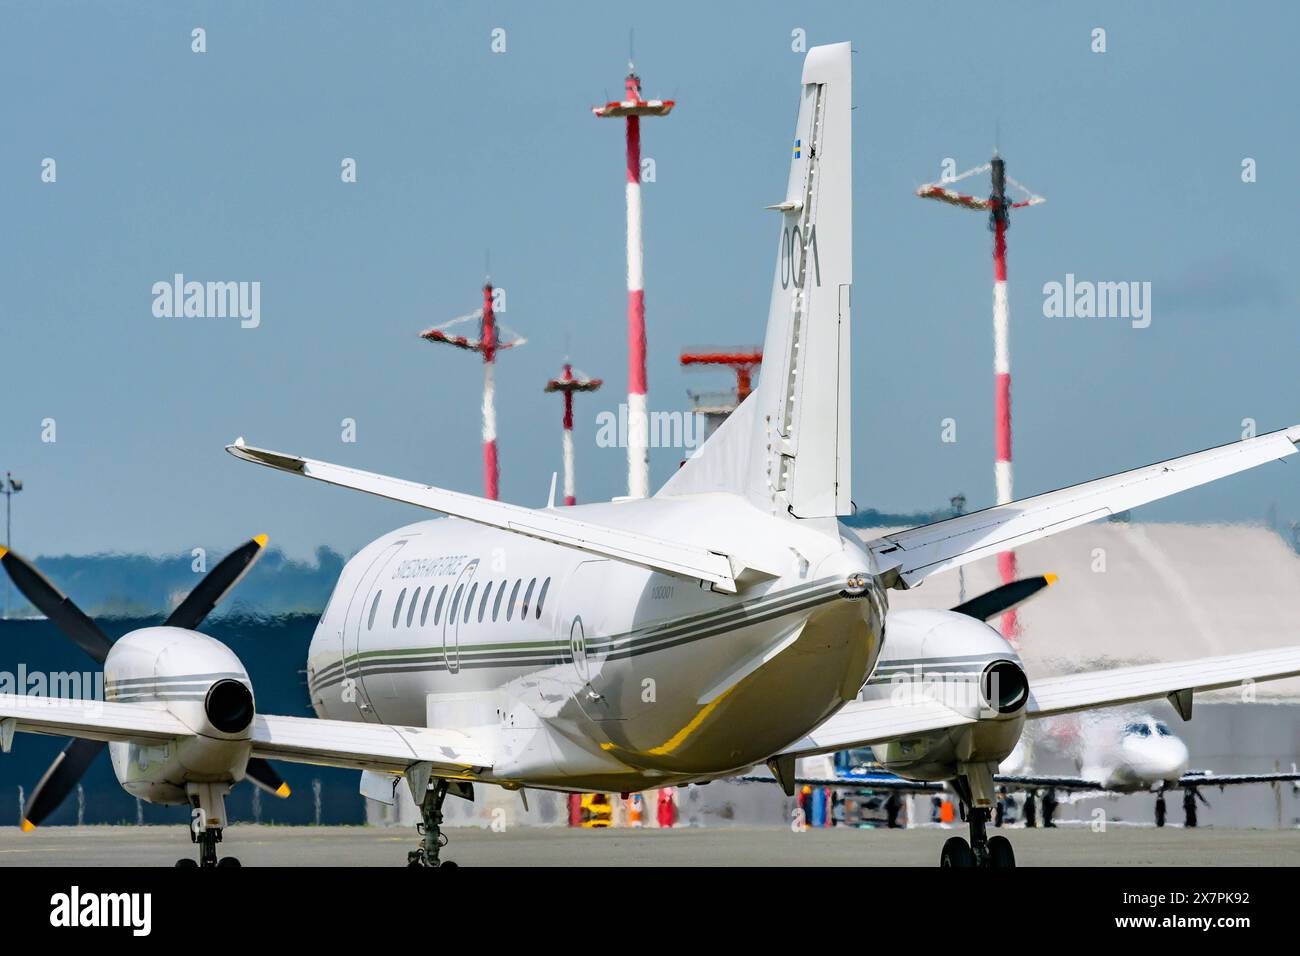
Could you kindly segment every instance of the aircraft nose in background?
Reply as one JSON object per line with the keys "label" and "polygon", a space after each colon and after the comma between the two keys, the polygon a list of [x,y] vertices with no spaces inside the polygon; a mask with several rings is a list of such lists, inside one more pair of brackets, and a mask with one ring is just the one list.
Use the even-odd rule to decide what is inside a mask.
{"label": "aircraft nose in background", "polygon": [[1137,776],[1152,781],[1178,779],[1188,770],[1189,752],[1186,744],[1175,735],[1130,739],[1127,743],[1128,759]]}

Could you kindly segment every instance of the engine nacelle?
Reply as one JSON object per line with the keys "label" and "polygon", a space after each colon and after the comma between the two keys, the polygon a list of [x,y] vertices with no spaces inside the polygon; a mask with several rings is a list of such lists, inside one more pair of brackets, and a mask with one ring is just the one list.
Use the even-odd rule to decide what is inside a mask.
{"label": "engine nacelle", "polygon": [[196,786],[229,787],[243,778],[250,754],[255,703],[250,680],[239,658],[221,642],[195,631],[163,626],[142,629],[129,633],[114,643],[105,662],[106,699],[126,703],[152,703],[162,706],[193,731],[193,736],[159,744],[111,743],[110,750],[114,771],[121,785],[134,796],[159,804],[182,804],[191,802],[190,794]]}
{"label": "engine nacelle", "polygon": [[891,610],[886,619],[885,648],[860,697],[865,700],[887,698],[896,704],[939,701],[956,712],[975,719],[974,723],[941,731],[919,734],[872,747],[877,760],[888,770],[909,779],[929,781],[949,780],[961,773],[961,764],[1000,763],[1014,750],[1022,732],[1030,688],[1017,653],[993,627],[968,615],[942,610]]}

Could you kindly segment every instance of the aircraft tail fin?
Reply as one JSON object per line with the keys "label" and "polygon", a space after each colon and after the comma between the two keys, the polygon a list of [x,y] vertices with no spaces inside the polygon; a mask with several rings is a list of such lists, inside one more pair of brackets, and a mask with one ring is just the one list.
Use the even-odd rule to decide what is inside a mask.
{"label": "aircraft tail fin", "polygon": [[761,507],[800,518],[826,518],[850,513],[850,297],[852,275],[851,108],[851,51],[848,42],[812,48],[805,59],[787,188],[784,198],[771,206],[782,218],[759,386],[659,491],[660,496],[720,491],[744,494]]}

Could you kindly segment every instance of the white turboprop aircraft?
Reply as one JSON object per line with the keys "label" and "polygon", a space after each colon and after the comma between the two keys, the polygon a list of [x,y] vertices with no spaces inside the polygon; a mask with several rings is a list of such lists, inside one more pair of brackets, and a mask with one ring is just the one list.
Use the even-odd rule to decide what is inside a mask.
{"label": "white turboprop aircraft", "polygon": [[[7,746],[15,729],[110,742],[117,775],[129,791],[151,800],[192,804],[202,864],[215,865],[228,788],[246,776],[275,787],[271,760],[361,768],[367,793],[388,792],[404,777],[423,812],[422,843],[407,859],[413,865],[438,865],[443,801],[481,781],[513,789],[628,791],[722,778],[766,762],[790,789],[796,757],[870,744],[886,754],[892,770],[922,779],[952,780],[969,807],[970,842],[954,836],[941,854],[944,865],[1014,865],[1010,843],[985,835],[995,767],[1014,747],[1025,719],[1300,673],[1300,647],[1027,681],[1014,650],[981,619],[946,611],[899,612],[883,629],[889,589],[915,587],[927,576],[1296,452],[1300,426],[861,543],[836,518],[850,513],[851,54],[847,43],[813,48],[805,59],[787,190],[774,207],[781,222],[761,385],[652,498],[561,508],[531,509],[236,443],[227,450],[241,459],[451,515],[397,529],[362,549],[344,569],[309,648],[308,679],[317,719],[258,714],[247,674],[230,649],[192,630],[261,547],[246,544],[223,575],[204,581],[164,626],[127,634],[112,645],[59,593],[12,552],[2,561],[28,599],[104,660],[109,701],[80,702],[0,695],[0,726]],[[857,699],[887,640],[895,657],[947,663],[958,688]],[[37,808],[58,802],[97,745],[74,742],[32,797]]]}

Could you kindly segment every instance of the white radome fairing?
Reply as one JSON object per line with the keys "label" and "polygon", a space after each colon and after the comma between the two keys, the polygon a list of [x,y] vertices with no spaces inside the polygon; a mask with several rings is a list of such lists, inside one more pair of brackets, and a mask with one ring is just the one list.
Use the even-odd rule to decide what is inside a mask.
{"label": "white radome fairing", "polygon": [[[140,629],[121,637],[112,647],[105,662],[106,697],[110,701],[150,704],[176,717],[191,733],[169,742],[150,744],[121,741],[109,744],[114,771],[123,787],[133,795],[160,804],[188,803],[187,784],[233,784],[242,779],[250,755],[253,718],[251,681],[238,657],[222,643],[198,632],[166,626]],[[215,685],[230,680],[248,689],[247,723],[235,730],[223,730],[215,726],[206,706]]]}

